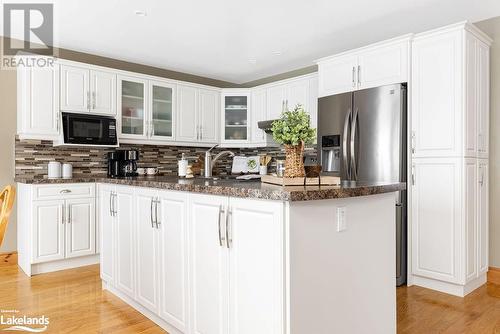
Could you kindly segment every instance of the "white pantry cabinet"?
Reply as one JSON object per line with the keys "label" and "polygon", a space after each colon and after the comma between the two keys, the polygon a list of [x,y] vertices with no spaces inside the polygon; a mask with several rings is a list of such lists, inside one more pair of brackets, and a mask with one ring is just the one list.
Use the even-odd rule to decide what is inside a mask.
{"label": "white pantry cabinet", "polygon": [[488,206],[487,177],[488,161],[489,83],[488,64],[490,39],[475,27],[467,23],[460,23],[416,35],[413,42],[412,55],[412,130],[411,134],[412,166],[412,181],[410,185],[412,201],[411,212],[411,226],[412,280],[414,284],[461,296],[467,294],[485,282],[488,263]]}
{"label": "white pantry cabinet", "polygon": [[409,78],[409,62],[411,34],[400,37],[336,55],[321,59],[317,61],[318,67],[319,97],[333,95],[363,89],[397,83],[407,82]]}
{"label": "white pantry cabinet", "polygon": [[18,242],[19,264],[25,273],[29,275],[81,266],[95,263],[99,261],[96,255],[95,184],[58,184],[40,185],[18,184],[18,228],[21,232],[18,236]]}
{"label": "white pantry cabinet", "polygon": [[60,82],[60,110],[64,111],[85,113],[88,112],[109,115],[116,115],[116,77],[115,73],[96,69],[85,65],[62,62],[60,66],[60,71],[61,75]]}
{"label": "white pantry cabinet", "polygon": [[20,139],[40,139],[53,140],[58,138],[60,126],[59,115],[59,67],[55,62],[53,58],[48,58],[54,66],[40,67],[36,67],[18,66],[17,71],[17,133]]}

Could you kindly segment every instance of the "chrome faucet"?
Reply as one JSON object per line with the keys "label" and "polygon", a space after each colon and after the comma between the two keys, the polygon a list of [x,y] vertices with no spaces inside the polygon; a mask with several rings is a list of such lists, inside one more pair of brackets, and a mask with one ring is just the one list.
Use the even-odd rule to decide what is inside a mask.
{"label": "chrome faucet", "polygon": [[236,155],[231,151],[227,150],[219,153],[212,158],[212,156],[211,151],[219,145],[217,144],[206,151],[205,156],[205,165],[204,169],[205,173],[205,177],[212,177],[213,172],[213,168],[217,160],[219,160],[222,156],[227,155],[231,156],[229,157],[233,157]]}

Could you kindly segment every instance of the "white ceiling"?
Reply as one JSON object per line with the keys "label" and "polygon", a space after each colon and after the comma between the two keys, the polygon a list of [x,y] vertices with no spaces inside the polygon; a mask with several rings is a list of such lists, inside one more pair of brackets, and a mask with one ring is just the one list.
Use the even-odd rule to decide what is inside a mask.
{"label": "white ceiling", "polygon": [[[500,0],[272,0],[67,0],[54,0],[55,12],[56,46],[99,55],[208,77],[236,83],[242,83],[303,67],[312,65],[315,59],[381,40],[411,32],[418,32],[466,19],[473,22],[500,15]],[[137,16],[135,10],[145,11],[147,16]],[[39,2],[34,0],[23,1],[10,1],[4,2]]]}

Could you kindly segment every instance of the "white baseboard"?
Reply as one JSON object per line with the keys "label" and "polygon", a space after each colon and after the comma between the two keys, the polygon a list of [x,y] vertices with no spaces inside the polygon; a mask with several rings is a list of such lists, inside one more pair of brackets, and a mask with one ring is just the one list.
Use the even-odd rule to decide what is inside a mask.
{"label": "white baseboard", "polygon": [[119,298],[139,312],[165,330],[170,334],[184,334],[175,327],[166,322],[157,315],[146,308],[126,295],[117,290],[113,285],[106,282],[102,281],[103,290],[106,290]]}
{"label": "white baseboard", "polygon": [[455,284],[451,283],[423,277],[419,276],[413,276],[413,283],[414,285],[438,291],[457,296],[463,297],[481,286],[486,283],[487,279],[486,274],[484,274],[469,282],[465,285]]}
{"label": "white baseboard", "polygon": [[85,266],[99,263],[99,253],[94,255],[85,256],[79,257],[66,259],[42,263],[32,264],[31,267],[31,275],[33,275],[63,270]]}

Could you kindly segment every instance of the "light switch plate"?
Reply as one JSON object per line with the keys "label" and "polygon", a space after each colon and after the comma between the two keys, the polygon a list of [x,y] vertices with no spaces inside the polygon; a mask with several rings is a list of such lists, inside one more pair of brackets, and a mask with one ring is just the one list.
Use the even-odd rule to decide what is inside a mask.
{"label": "light switch plate", "polygon": [[346,212],[346,208],[344,207],[338,207],[337,210],[337,232],[341,232],[346,230],[347,229]]}

